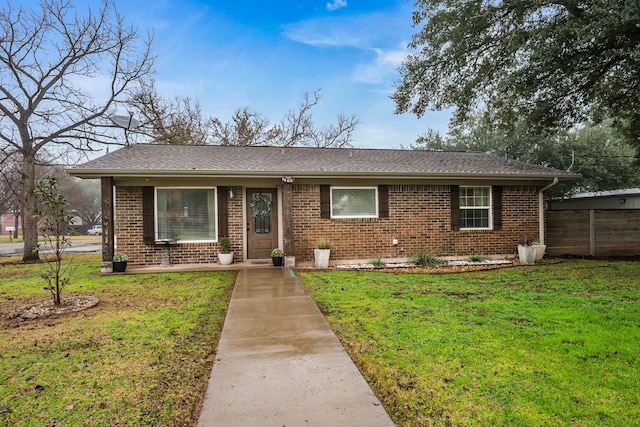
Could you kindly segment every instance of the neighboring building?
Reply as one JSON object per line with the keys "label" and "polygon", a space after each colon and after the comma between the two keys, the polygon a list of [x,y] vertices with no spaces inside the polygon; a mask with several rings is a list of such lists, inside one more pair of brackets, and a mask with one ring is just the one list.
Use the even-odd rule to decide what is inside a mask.
{"label": "neighboring building", "polygon": [[272,248],[283,247],[288,257],[301,265],[311,262],[316,241],[325,238],[334,241],[331,260],[407,259],[416,251],[430,251],[441,256],[464,257],[473,254],[512,256],[519,241],[534,237],[544,241],[544,222],[543,191],[561,180],[578,179],[579,174],[528,164],[483,153],[437,152],[402,150],[155,145],[126,147],[68,170],[70,174],[83,178],[101,178],[103,199],[103,268],[108,270],[116,235],[119,251],[127,251],[131,265],[161,264],[164,238],[174,242],[171,252],[174,263],[209,263],[217,261],[217,243],[219,236],[230,236],[237,261],[268,259]]}
{"label": "neighboring building", "polygon": [[21,236],[22,234],[22,226],[20,216],[13,213],[3,213],[0,218],[0,226],[1,234],[5,235],[14,234],[17,226],[17,234]]}
{"label": "neighboring building", "polygon": [[630,188],[628,189],[578,193],[569,198],[549,201],[548,210],[595,209],[628,210],[631,209],[640,209],[640,188]]}
{"label": "neighboring building", "polygon": [[547,234],[548,240],[547,253],[551,255],[572,255],[606,257],[611,256],[640,256],[640,188],[628,189],[583,193],[578,194],[566,199],[549,201],[547,214],[548,230]]}

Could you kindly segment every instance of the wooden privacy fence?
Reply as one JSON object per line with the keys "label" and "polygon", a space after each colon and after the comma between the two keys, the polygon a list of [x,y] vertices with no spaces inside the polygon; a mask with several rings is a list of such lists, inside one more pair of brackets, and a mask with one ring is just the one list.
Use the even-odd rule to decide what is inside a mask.
{"label": "wooden privacy fence", "polygon": [[546,212],[546,240],[547,246],[546,253],[551,256],[568,255],[577,255],[602,257],[613,256],[635,256],[640,255],[640,209],[613,210],[591,209],[589,210],[559,210]]}

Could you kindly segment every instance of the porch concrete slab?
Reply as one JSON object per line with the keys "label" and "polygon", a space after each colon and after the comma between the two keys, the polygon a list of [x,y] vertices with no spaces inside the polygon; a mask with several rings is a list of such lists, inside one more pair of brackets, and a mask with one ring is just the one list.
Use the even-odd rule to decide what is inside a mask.
{"label": "porch concrete slab", "polygon": [[315,304],[304,290],[290,270],[272,267],[259,269],[244,269],[239,272],[222,332],[198,425],[202,427],[217,426],[233,427],[248,426],[330,426],[369,427],[394,425],[390,418],[344,349]]}

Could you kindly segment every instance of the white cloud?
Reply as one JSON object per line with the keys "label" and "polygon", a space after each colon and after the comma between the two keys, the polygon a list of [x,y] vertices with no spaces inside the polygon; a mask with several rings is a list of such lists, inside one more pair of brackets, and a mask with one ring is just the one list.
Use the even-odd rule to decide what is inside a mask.
{"label": "white cloud", "polygon": [[411,27],[403,9],[398,11],[382,13],[378,12],[346,16],[332,15],[290,23],[283,26],[283,35],[293,41],[317,47],[355,47],[361,49],[368,49],[374,46],[385,47],[390,44],[396,45],[399,39],[404,40],[409,39],[411,32]]}
{"label": "white cloud", "polygon": [[359,82],[368,83],[381,83],[385,81],[388,76],[397,74],[397,69],[406,57],[408,53],[406,49],[398,50],[393,50],[372,48],[376,55],[375,59],[371,62],[367,64],[362,64],[357,67],[354,74],[354,80]]}
{"label": "white cloud", "polygon": [[330,3],[326,3],[326,7],[328,11],[334,11],[342,8],[347,7],[347,1],[345,0],[334,0],[334,1]]}
{"label": "white cloud", "polygon": [[338,20],[324,18],[298,22],[284,26],[284,35],[291,40],[300,43],[316,47],[361,47],[365,42],[362,37],[364,35],[358,30],[359,26],[347,19],[336,19]]}

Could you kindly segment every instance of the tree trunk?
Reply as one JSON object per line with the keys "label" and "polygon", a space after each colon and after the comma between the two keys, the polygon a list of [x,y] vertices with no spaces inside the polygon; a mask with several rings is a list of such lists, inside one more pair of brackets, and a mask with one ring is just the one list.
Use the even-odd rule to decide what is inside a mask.
{"label": "tree trunk", "polygon": [[35,153],[32,151],[23,155],[22,175],[21,173],[23,197],[23,262],[26,262],[39,260],[38,247],[38,230],[37,226],[38,222],[34,216],[37,210],[37,199],[35,193]]}
{"label": "tree trunk", "polygon": [[24,222],[21,218],[22,216],[21,212],[15,211],[14,212],[14,225],[13,238],[17,240],[19,233],[19,226]]}

